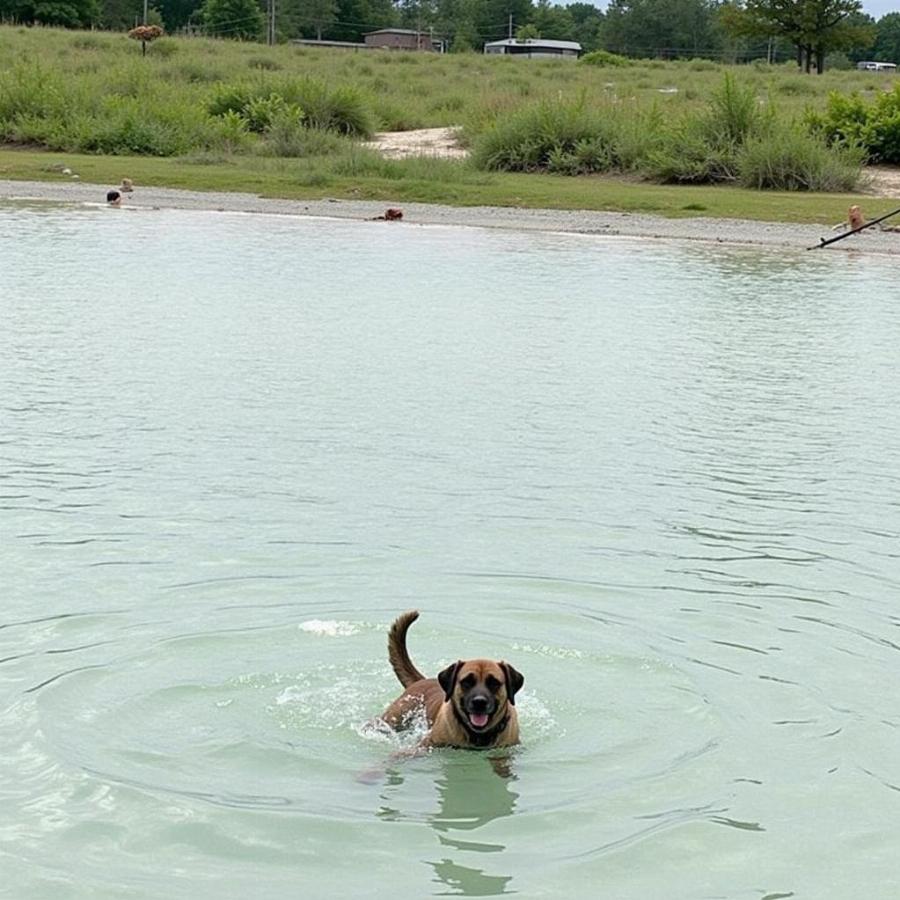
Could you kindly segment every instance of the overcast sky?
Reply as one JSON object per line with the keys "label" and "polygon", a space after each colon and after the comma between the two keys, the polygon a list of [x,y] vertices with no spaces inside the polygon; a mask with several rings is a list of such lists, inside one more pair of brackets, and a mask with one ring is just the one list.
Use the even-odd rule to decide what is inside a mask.
{"label": "overcast sky", "polygon": [[[890,12],[900,12],[900,0],[862,0],[863,10],[867,13],[877,19]],[[608,0],[594,0],[595,5],[604,10],[608,4]],[[574,0],[555,0],[564,5]]]}
{"label": "overcast sky", "polygon": [[863,7],[865,12],[877,19],[890,12],[900,12],[900,2],[897,0],[863,0]]}

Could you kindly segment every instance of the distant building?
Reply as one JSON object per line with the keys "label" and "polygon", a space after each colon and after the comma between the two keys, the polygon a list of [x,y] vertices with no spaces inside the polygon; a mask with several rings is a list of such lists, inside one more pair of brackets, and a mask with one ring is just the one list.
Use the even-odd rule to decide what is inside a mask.
{"label": "distant building", "polygon": [[394,28],[385,28],[363,34],[366,46],[376,48],[431,51],[443,52],[443,42],[432,38],[429,33],[413,30]]}
{"label": "distant building", "polygon": [[861,70],[876,71],[886,71],[893,72],[897,70],[897,65],[893,63],[873,61],[861,61],[857,63],[857,69]]}
{"label": "distant building", "polygon": [[536,39],[520,40],[511,38],[484,44],[484,54],[494,54],[524,56],[530,58],[568,58],[577,59],[582,50],[580,43],[568,41]]}

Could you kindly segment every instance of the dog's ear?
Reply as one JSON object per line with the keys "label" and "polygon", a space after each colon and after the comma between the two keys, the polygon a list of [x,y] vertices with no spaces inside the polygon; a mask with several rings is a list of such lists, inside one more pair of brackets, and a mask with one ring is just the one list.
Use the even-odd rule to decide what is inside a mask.
{"label": "dog's ear", "polygon": [[501,660],[500,665],[505,674],[506,680],[506,688],[507,694],[510,704],[515,705],[515,695],[522,687],[524,683],[524,676],[519,673],[513,666]]}
{"label": "dog's ear", "polygon": [[437,675],[437,679],[445,695],[445,701],[449,701],[452,695],[456,682],[459,671],[463,665],[463,660],[458,660],[457,662],[446,668]]}

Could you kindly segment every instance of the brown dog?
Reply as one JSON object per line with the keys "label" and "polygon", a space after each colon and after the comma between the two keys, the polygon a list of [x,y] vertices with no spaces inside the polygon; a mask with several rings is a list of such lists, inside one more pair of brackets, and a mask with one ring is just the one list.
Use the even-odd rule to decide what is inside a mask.
{"label": "brown dog", "polygon": [[508,663],[482,659],[460,660],[440,672],[436,679],[426,678],[412,663],[406,648],[406,635],[409,628],[419,615],[418,611],[409,611],[397,618],[390,630],[388,644],[390,662],[405,691],[383,714],[382,720],[395,729],[407,727],[423,707],[430,730],[418,749],[441,746],[464,748],[488,748],[518,744],[519,733],[514,695],[523,687],[524,677]]}

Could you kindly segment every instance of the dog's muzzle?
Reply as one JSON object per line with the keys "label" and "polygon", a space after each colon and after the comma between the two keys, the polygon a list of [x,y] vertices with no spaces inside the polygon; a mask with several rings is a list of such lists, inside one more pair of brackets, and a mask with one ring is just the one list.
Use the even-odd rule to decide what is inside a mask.
{"label": "dog's muzzle", "polygon": [[490,717],[496,708],[496,704],[492,697],[478,694],[466,698],[465,709],[470,725],[477,730],[485,728],[490,720]]}

